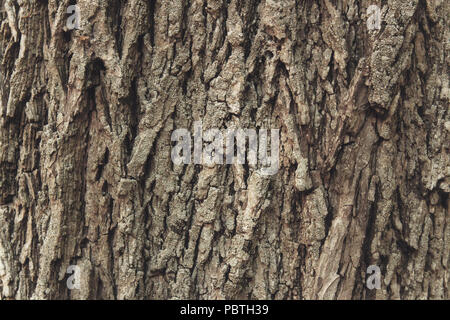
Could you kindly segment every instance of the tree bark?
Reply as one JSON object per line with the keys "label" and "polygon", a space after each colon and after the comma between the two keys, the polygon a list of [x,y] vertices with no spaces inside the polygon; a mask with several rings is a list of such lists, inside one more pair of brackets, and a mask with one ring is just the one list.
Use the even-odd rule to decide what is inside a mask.
{"label": "tree bark", "polygon": [[[449,33],[450,2],[442,0],[328,0],[310,1],[288,0],[155,0],[78,0],[82,29],[67,29],[69,0],[0,0],[0,96],[1,100],[0,153],[0,299],[449,299],[450,194]],[[175,165],[171,159],[171,133],[181,127],[193,132],[194,121],[202,121],[203,129],[220,128],[280,129],[279,172],[270,176],[260,175],[255,165]],[[371,4],[381,7],[381,30],[367,29],[367,9]],[[368,289],[366,269],[373,264],[381,269],[381,289]],[[80,289],[68,289],[69,265],[80,267]]]}

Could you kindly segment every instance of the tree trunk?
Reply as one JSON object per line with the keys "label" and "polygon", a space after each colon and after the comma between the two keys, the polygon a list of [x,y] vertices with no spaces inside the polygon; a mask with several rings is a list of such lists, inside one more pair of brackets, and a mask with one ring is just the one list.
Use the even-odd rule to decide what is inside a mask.
{"label": "tree trunk", "polygon": [[[176,0],[78,0],[80,29],[68,28],[68,7],[76,2],[68,0],[2,0],[0,39],[0,92],[1,104],[0,149],[0,299],[449,299],[450,235],[449,196],[450,191],[449,34],[450,1],[438,0],[304,0]],[[259,164],[174,164],[171,158],[173,130],[184,128],[193,133],[195,121],[201,121],[203,129],[280,129],[279,168],[275,175],[261,175]],[[369,265],[381,268],[381,288],[369,289],[366,285]],[[369,5],[381,8],[381,29],[368,28]],[[70,289],[68,266],[79,267],[80,286]]]}

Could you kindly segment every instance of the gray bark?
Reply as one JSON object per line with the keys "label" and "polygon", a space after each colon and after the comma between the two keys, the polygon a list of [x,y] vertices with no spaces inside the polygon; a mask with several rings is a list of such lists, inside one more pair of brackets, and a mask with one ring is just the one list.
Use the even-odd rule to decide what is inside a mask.
{"label": "gray bark", "polygon": [[[310,1],[288,0],[177,0],[77,0],[81,13],[81,30],[66,29],[68,0],[1,0],[0,19],[0,299],[445,299],[449,298],[450,219],[449,212],[450,170],[449,147],[449,2],[441,0],[330,0]],[[280,168],[276,175],[262,176],[250,165],[174,165],[171,160],[171,133],[180,127],[193,131],[193,122],[201,120],[204,128],[227,128],[280,129]],[[366,23],[369,4],[381,7],[382,30],[368,30]],[[370,290],[365,285],[368,265],[381,267],[381,288]],[[68,266],[77,264],[81,271],[81,289],[67,289]]]}

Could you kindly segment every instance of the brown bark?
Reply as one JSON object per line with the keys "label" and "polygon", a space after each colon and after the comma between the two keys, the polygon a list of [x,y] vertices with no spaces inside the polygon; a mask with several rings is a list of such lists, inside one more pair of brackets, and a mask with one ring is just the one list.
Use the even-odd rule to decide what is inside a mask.
{"label": "brown bark", "polygon": [[[1,0],[0,55],[1,126],[0,130],[0,299],[248,299],[449,299],[450,232],[449,202],[450,180],[449,142],[449,29],[450,2],[441,0],[322,0],[318,1],[276,0],[178,0],[77,0],[81,11],[81,30],[66,29],[68,0]],[[194,121],[201,120],[204,128],[280,128],[280,169],[274,176],[262,176],[250,165],[174,165],[171,160],[171,133],[178,128],[192,129]],[[367,266],[379,265],[383,277],[379,291],[365,288]],[[368,31],[366,7],[374,4],[381,8],[382,28]],[[78,265],[81,270],[81,289],[69,290],[66,285],[68,265]]]}

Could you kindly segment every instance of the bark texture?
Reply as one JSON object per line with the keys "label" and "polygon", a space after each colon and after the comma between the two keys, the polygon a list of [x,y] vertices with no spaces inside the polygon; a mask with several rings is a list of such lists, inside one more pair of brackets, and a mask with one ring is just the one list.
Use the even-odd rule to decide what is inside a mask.
{"label": "bark texture", "polygon": [[[77,0],[81,13],[81,30],[66,29],[68,0],[0,0],[0,122],[0,299],[449,299],[450,228],[449,199],[450,186],[449,41],[450,1],[441,0],[278,0]],[[275,176],[261,176],[253,165],[174,165],[171,160],[171,133],[178,128],[191,128],[200,119],[204,128],[280,128],[280,169]],[[379,265],[382,275],[381,290],[365,288],[367,266]],[[373,4],[381,7],[382,30],[368,30],[366,9]],[[68,265],[81,267],[81,289],[69,290],[66,285]]]}

